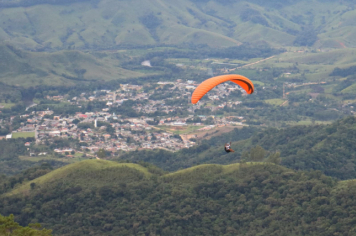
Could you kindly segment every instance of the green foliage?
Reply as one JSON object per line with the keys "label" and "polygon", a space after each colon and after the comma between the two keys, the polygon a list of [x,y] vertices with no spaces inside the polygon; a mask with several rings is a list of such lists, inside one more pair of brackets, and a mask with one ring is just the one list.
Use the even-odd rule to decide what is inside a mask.
{"label": "green foliage", "polygon": [[254,162],[258,162],[263,161],[264,158],[266,154],[266,152],[261,146],[257,145],[257,146],[251,149],[250,152],[250,160]]}
{"label": "green foliage", "polygon": [[0,213],[0,234],[5,236],[9,235],[14,236],[48,236],[52,235],[52,230],[42,229],[41,230],[41,225],[37,223],[35,224],[30,224],[26,227],[21,227],[18,223],[14,221],[14,215],[12,215],[12,214],[7,217],[3,216]]}
{"label": "green foliage", "polygon": [[97,155],[100,159],[104,159],[106,156],[106,151],[103,149],[99,149],[97,153]]}
{"label": "green foliage", "polygon": [[[199,163],[207,163],[228,164],[236,162],[239,160],[239,154],[235,153],[232,153],[227,156],[224,150],[225,143],[231,140],[236,141],[246,139],[252,136],[257,129],[252,127],[245,127],[241,129],[232,129],[231,132],[218,136],[213,137],[208,140],[204,140],[199,144],[188,149],[183,149],[177,152],[171,152],[160,149],[158,150],[143,150],[122,154],[117,160],[121,161],[124,160],[128,160],[132,162],[139,162],[141,161],[153,164],[167,171],[172,171],[197,165]],[[157,137],[152,136],[152,141]],[[231,147],[235,150],[233,143]]]}
{"label": "green foliage", "polygon": [[157,41],[159,40],[159,37],[157,35],[156,30],[162,22],[162,20],[152,13],[147,15],[146,15],[139,18],[140,22],[148,29],[154,39]]}
{"label": "green foliage", "polygon": [[196,117],[188,119],[187,118],[186,123],[201,123],[202,122],[201,118],[195,116]]}
{"label": "green foliage", "polygon": [[80,121],[81,120],[75,119],[72,121],[72,123],[77,125]]}
{"label": "green foliage", "polygon": [[343,68],[336,67],[332,72],[330,75],[331,76],[337,76],[346,77],[350,75],[354,75],[356,72],[356,66],[350,66],[352,67],[345,68],[341,69]]}
{"label": "green foliage", "polygon": [[138,62],[147,59],[153,58],[160,59],[160,63],[155,65],[168,66],[167,64],[162,64],[166,58],[182,58],[199,59],[203,59],[207,57],[226,58],[234,59],[247,60],[253,58],[265,57],[269,57],[273,55],[279,54],[285,51],[284,49],[277,49],[273,48],[266,44],[258,45],[253,45],[246,43],[239,46],[235,46],[217,49],[213,47],[204,46],[194,47],[187,48],[183,48],[186,50],[178,50],[179,48],[175,49],[173,48],[162,51],[158,51],[147,53],[144,57],[134,59]]}
{"label": "green foliage", "polygon": [[313,28],[307,28],[299,33],[295,39],[293,43],[297,46],[312,46],[318,39],[318,38],[317,34]]}
{"label": "green foliage", "polygon": [[266,161],[272,163],[276,164],[280,164],[281,161],[280,154],[279,152],[274,152],[276,153],[272,153],[268,156]]}
{"label": "green foliage", "polygon": [[85,130],[89,128],[92,129],[94,128],[94,124],[93,123],[89,123],[83,122],[78,124],[77,125],[78,129],[82,129]]}
{"label": "green foliage", "polygon": [[[344,31],[353,32],[348,28],[353,22],[353,11],[354,3],[350,1],[339,2],[334,0],[322,2],[324,8],[320,9],[320,1],[316,0],[310,1],[303,0],[295,1],[267,1],[257,0],[249,1],[217,0],[186,0],[170,3],[170,8],[163,4],[150,4],[142,0],[135,0],[130,4],[118,5],[103,1],[94,2],[86,0],[77,0],[73,1],[63,0],[19,0],[15,1],[1,1],[0,5],[4,11],[0,18],[2,25],[1,37],[23,48],[42,51],[64,49],[69,51],[75,49],[106,49],[152,45],[200,45],[205,44],[222,48],[237,45],[241,42],[259,42],[264,41],[277,46],[292,45],[296,34],[306,34],[304,28],[311,26],[315,27],[320,33],[321,43],[338,45],[337,40],[342,40],[354,47],[354,43]],[[87,70],[84,74],[84,79],[91,68],[73,66],[71,73],[62,73],[70,80],[80,80],[83,70]],[[33,68],[27,63],[22,62],[21,67],[25,70],[42,75],[47,75],[51,72],[40,67]],[[300,36],[296,43],[304,45],[310,42],[306,37]],[[18,18],[23,19],[15,25],[10,24]],[[94,24],[90,19],[93,14],[97,16]],[[138,6],[146,10],[138,12]],[[27,8],[31,10],[31,14],[26,13]],[[40,14],[44,12],[51,12],[51,14]],[[48,28],[53,30],[48,34]],[[57,18],[59,21],[50,21]]]}
{"label": "green foliage", "polygon": [[0,101],[4,101],[6,103],[14,102],[18,102],[22,100],[21,92],[12,87],[0,82]]}
{"label": "green foliage", "polygon": [[356,141],[356,117],[348,117],[328,125],[302,126],[291,127],[281,130],[271,129],[258,133],[251,138],[253,145],[259,145],[271,152],[279,151],[282,158],[282,164],[290,168],[295,169],[310,170],[310,169],[322,171],[324,174],[342,179],[347,179],[356,178],[356,172],[355,168],[356,160],[356,147],[354,144]]}
{"label": "green foliage", "polygon": [[[355,181],[339,182],[316,171],[293,171],[274,164],[258,164],[244,163],[237,168],[231,166],[203,165],[169,174],[154,174],[149,178],[133,179],[127,170],[117,181],[107,181],[107,176],[98,173],[99,169],[90,169],[90,173],[99,181],[106,184],[93,187],[88,184],[87,176],[83,175],[82,169],[89,167],[74,164],[71,172],[64,176],[50,176],[58,181],[40,184],[27,195],[7,196],[0,198],[0,213],[5,214],[14,213],[17,221],[26,226],[31,220],[41,221],[47,227],[53,228],[55,235],[71,234],[80,235],[94,234],[99,235],[194,235],[237,235],[241,236],[264,235],[305,235],[309,236],[340,235],[348,235],[354,228],[352,213],[356,206],[354,196],[356,189]],[[116,170],[110,174],[122,172]]]}
{"label": "green foliage", "polygon": [[0,194],[10,191],[19,185],[35,179],[48,173],[53,170],[52,166],[47,163],[41,163],[43,164],[33,167],[29,168],[16,175],[10,177],[2,176],[0,179]]}
{"label": "green foliage", "polygon": [[258,11],[254,9],[250,8],[246,8],[241,14],[240,16],[242,21],[251,21],[252,23],[259,24],[266,26],[270,26],[269,25],[267,21],[262,14]]}
{"label": "green foliage", "polygon": [[[51,53],[35,52],[31,52],[20,50],[10,45],[0,44],[0,56],[7,59],[0,64],[1,75],[0,73],[0,84],[6,84],[5,89],[0,88],[0,100],[6,100],[6,102],[17,102],[21,100],[28,100],[27,93],[23,93],[19,88],[23,87],[46,86],[73,86],[77,84],[83,84],[87,82],[99,81],[111,81],[113,78],[104,74],[108,72],[119,74],[122,79],[126,78],[141,77],[142,73],[131,71],[129,76],[126,70],[106,63],[103,63],[100,58],[97,58],[92,55],[75,51],[64,51]],[[34,97],[40,93],[34,92],[29,96]]]}
{"label": "green foliage", "polygon": [[26,149],[24,145],[26,141],[33,141],[33,138],[29,138],[25,139],[24,138],[20,138],[18,139],[12,139],[6,140],[4,139],[0,140],[0,173],[8,175],[9,174],[14,174],[19,172],[29,167],[29,165],[34,165],[29,162],[25,161],[22,161],[17,157],[26,153]]}
{"label": "green foliage", "polygon": [[[342,179],[356,178],[356,169],[355,171],[356,160],[355,137],[356,117],[349,117],[335,122],[331,125],[300,126],[290,127],[281,130],[270,128],[255,134],[256,129],[250,128],[246,128],[239,130],[234,130],[230,133],[225,134],[203,141],[196,146],[173,153],[162,150],[145,150],[133,152],[121,155],[118,160],[129,160],[135,162],[142,161],[152,163],[163,169],[172,171],[193,166],[199,163],[211,163],[228,164],[238,162],[244,162],[252,160],[259,161],[263,160],[274,163],[279,163],[293,169],[311,170],[319,170],[328,175]],[[223,148],[224,144],[233,140],[232,147],[236,153],[225,154]],[[251,151],[254,153],[255,149],[258,150],[251,157]],[[262,147],[256,149],[256,145]],[[264,155],[262,148],[266,150]],[[241,141],[248,138],[251,139]]]}
{"label": "green foliage", "polygon": [[177,139],[181,141],[183,141],[183,140],[180,135],[176,134],[175,133],[172,137]]}
{"label": "green foliage", "polygon": [[213,118],[212,117],[208,117],[203,123],[207,125],[213,125],[215,123]]}

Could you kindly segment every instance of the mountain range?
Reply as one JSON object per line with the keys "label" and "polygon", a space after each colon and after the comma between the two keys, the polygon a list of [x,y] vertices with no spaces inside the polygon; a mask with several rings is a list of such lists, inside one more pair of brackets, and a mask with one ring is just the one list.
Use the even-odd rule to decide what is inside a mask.
{"label": "mountain range", "polygon": [[118,1],[110,0],[78,0],[74,1],[60,0],[39,0],[19,1],[0,0],[0,40],[25,49],[34,50],[89,49],[105,49],[144,45],[206,44],[213,47],[235,46],[247,42],[251,43],[266,42],[275,47],[293,46],[336,47],[352,47],[356,46],[355,33],[355,22],[356,15],[355,2],[346,0],[342,1],[330,0],[326,1],[314,0],[309,1],[305,0],[289,1],[276,0],[266,1],[255,0],[251,1],[193,0],[182,0],[178,2],[170,0],[134,0],[130,1],[122,0]]}

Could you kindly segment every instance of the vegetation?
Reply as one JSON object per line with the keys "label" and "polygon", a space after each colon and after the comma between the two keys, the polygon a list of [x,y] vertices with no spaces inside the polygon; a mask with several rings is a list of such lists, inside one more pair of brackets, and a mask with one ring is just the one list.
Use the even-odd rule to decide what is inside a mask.
{"label": "vegetation", "polygon": [[[20,160],[19,156],[28,154],[27,148],[23,145],[27,142],[33,142],[35,138],[18,138],[16,139],[12,139],[6,140],[4,139],[0,140],[0,173],[3,175],[14,175],[18,174],[22,171],[34,166],[40,165],[46,161],[33,162],[26,160]],[[66,164],[57,159],[58,160],[53,160],[47,162],[55,167],[59,167]],[[52,147],[58,146],[59,144],[55,142]],[[18,182],[23,182],[21,181],[16,181],[12,186]],[[38,147],[38,150],[42,150],[40,149],[44,147]],[[37,150],[34,147],[33,150]]]}
{"label": "vegetation", "polygon": [[[3,10],[0,19],[2,23],[0,36],[2,40],[10,41],[23,48],[34,50],[53,50],[64,49],[68,50],[79,49],[112,49],[153,45],[206,45],[221,47],[236,46],[243,42],[257,43],[263,41],[279,46],[293,45],[293,41],[297,45],[312,45],[316,39],[315,34],[320,40],[317,45],[337,47],[346,44],[351,47],[355,46],[355,42],[351,37],[354,29],[350,28],[355,14],[354,2],[350,1],[339,2],[335,0],[324,2],[321,10],[319,0],[308,1],[304,0],[292,1],[282,1],[278,0],[265,2],[260,0],[246,1],[232,1],[212,0],[210,5],[206,0],[183,0],[179,3],[172,3],[171,8],[167,8],[164,4],[150,4],[142,0],[134,0],[132,4],[113,4],[102,1],[97,2],[93,11],[87,10],[92,8],[93,2],[86,0],[77,0],[73,1],[63,0],[28,0],[1,1],[0,6]],[[95,23],[90,19],[94,13]],[[147,10],[141,12],[138,6]],[[317,30],[311,30],[309,26],[313,26]],[[40,14],[44,12],[49,12],[52,14]],[[29,13],[24,9],[29,9]]]}
{"label": "vegetation", "polygon": [[0,89],[0,97],[7,101],[17,101],[21,98],[21,94],[18,90],[11,86],[32,87],[37,85],[58,86],[73,86],[79,83],[98,81],[109,81],[115,79],[119,75],[122,79],[129,78],[135,78],[145,75],[141,73],[126,70],[105,62],[101,59],[88,54],[77,51],[63,51],[51,53],[35,52],[29,52],[21,50],[9,45],[4,44],[0,44],[0,56],[7,59],[0,66],[2,72],[0,75],[0,82],[9,86],[10,90],[18,91],[11,94],[3,88]]}
{"label": "vegetation", "polygon": [[346,77],[350,75],[354,75],[356,72],[356,66],[351,66],[351,67],[340,69],[342,68],[336,67],[330,75],[333,76],[339,76]]}
{"label": "vegetation", "polygon": [[[72,103],[67,101],[86,92],[103,89],[118,89],[123,82],[144,85],[144,92],[155,91],[149,98],[179,108],[167,113],[158,111],[147,115],[154,119],[149,124],[156,125],[165,117],[186,116],[190,107],[188,93],[176,99],[181,92],[168,90],[172,85],[160,87],[154,83],[161,81],[192,80],[199,82],[214,75],[226,73],[238,73],[251,78],[256,86],[254,96],[243,96],[239,90],[195,110],[194,116],[187,123],[214,124],[214,119],[210,117],[203,121],[198,115],[242,117],[250,127],[234,129],[229,133],[204,140],[189,138],[198,145],[174,153],[162,150],[123,152],[112,162],[101,160],[89,160],[64,166],[61,155],[50,155],[43,160],[18,157],[30,153],[24,142],[33,142],[33,133],[14,132],[14,139],[0,141],[0,234],[23,235],[51,235],[49,231],[32,224],[38,222],[54,230],[55,235],[289,235],[356,235],[354,224],[356,163],[356,118],[346,116],[354,114],[356,105],[356,78],[354,23],[356,13],[354,1],[327,0],[320,6],[320,0],[257,0],[243,1],[221,0],[183,0],[170,3],[138,0],[113,2],[78,0],[5,0],[0,2],[0,40],[11,44],[0,44],[0,101],[0,136],[6,135],[19,128],[28,119],[19,117],[35,98],[37,105],[29,109],[28,113],[50,109],[57,115],[64,116],[78,112],[96,112],[108,107],[104,101]],[[30,145],[31,151],[52,153],[55,148],[71,147],[77,149],[80,145],[78,140],[59,138],[45,145]],[[132,108],[143,101],[126,100],[120,107],[112,106],[108,112],[119,114],[122,118],[144,116]],[[78,119],[74,121],[80,129],[94,128],[92,123],[83,123]],[[108,122],[98,122],[98,126],[106,126],[106,133],[113,134],[114,130]],[[230,141],[235,152],[226,154],[222,145]],[[52,101],[47,96],[64,95],[64,101]],[[181,140],[179,133],[193,130],[189,125],[185,131],[176,131],[174,137]],[[96,154],[103,160],[108,153],[102,149]],[[152,66],[144,67],[140,63],[148,59]],[[212,111],[220,104],[226,104],[223,108]],[[17,225],[12,214],[23,227]],[[135,141],[128,137],[127,143]]]}
{"label": "vegetation", "polygon": [[[228,164],[237,162],[254,161],[260,161],[266,159],[274,163],[280,163],[285,166],[297,170],[318,170],[327,175],[342,179],[349,179],[356,178],[356,172],[354,167],[356,163],[355,150],[355,137],[356,117],[348,117],[328,125],[295,126],[282,129],[270,128],[259,132],[254,128],[234,129],[229,133],[214,137],[208,140],[204,140],[196,146],[173,153],[161,150],[148,151],[146,150],[133,152],[121,155],[118,160],[128,160],[136,162],[140,161],[149,162],[163,169],[171,171],[193,166],[200,163],[209,163]],[[232,147],[236,152],[227,154],[223,151],[224,143],[232,140]]]}
{"label": "vegetation", "polygon": [[251,138],[251,144],[254,145],[258,144],[270,151],[279,151],[282,158],[282,164],[293,169],[314,170],[321,170],[324,174],[342,179],[350,179],[356,177],[354,166],[356,162],[355,154],[355,147],[353,144],[356,140],[354,135],[356,124],[356,117],[349,117],[338,121],[330,125],[304,126],[293,127],[282,130],[271,129],[260,133]]}
{"label": "vegetation", "polygon": [[[111,235],[115,234],[126,235],[154,234],[159,235],[208,235],[212,234],[235,235],[255,235],[259,234],[272,235],[345,235],[353,233],[352,213],[355,209],[354,194],[356,187],[353,181],[341,182],[324,175],[319,171],[295,171],[273,164],[258,164],[248,163],[225,166],[215,165],[202,165],[173,173],[165,174],[152,167],[139,167],[129,163],[117,164],[106,161],[93,160],[67,166],[49,173],[26,184],[28,191],[13,190],[12,194],[1,195],[0,213],[8,215],[11,211],[22,225],[37,221],[46,227],[53,229],[54,235],[86,235],[90,234]],[[151,169],[151,175],[143,174]],[[75,218],[77,224],[72,224]]]}
{"label": "vegetation", "polygon": [[1,177],[0,182],[1,185],[0,190],[0,194],[7,192],[12,189],[19,186],[20,185],[25,182],[33,180],[39,177],[48,173],[53,170],[53,167],[47,163],[42,163],[41,165],[34,167],[29,168],[19,174],[10,177],[4,176]]}
{"label": "vegetation", "polygon": [[0,234],[3,235],[11,235],[18,236],[16,235],[23,236],[27,235],[36,236],[48,236],[52,235],[52,230],[42,229],[40,224],[29,224],[29,226],[25,227],[20,226],[17,222],[14,221],[14,217],[11,213],[11,215],[7,217],[0,215]]}
{"label": "vegetation", "polygon": [[123,154],[116,160],[121,161],[126,160],[132,162],[139,162],[141,161],[150,163],[163,169],[169,171],[173,171],[190,167],[198,164],[207,163],[228,164],[233,163],[238,161],[238,154],[232,153],[228,155],[224,152],[224,143],[231,141],[237,141],[249,138],[256,132],[256,128],[243,127],[242,129],[235,128],[230,132],[219,136],[213,137],[208,140],[204,140],[198,145],[187,149],[183,149],[174,153],[160,149],[158,150],[149,150],[135,151]]}
{"label": "vegetation", "polygon": [[35,136],[35,132],[15,132],[14,134],[13,132],[12,138],[30,138],[28,137],[32,138],[30,137],[34,138]]}

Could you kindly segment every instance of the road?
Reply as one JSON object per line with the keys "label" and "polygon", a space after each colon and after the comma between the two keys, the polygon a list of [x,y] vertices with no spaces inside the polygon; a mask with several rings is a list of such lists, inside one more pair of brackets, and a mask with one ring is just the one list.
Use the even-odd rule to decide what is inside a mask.
{"label": "road", "polygon": [[38,105],[36,103],[32,103],[30,106],[26,107],[26,111],[30,108]]}
{"label": "road", "polygon": [[234,71],[234,70],[249,66],[257,64],[270,59],[274,58],[276,56],[273,56],[266,58],[252,63],[241,66],[236,68],[230,69],[227,71]]}

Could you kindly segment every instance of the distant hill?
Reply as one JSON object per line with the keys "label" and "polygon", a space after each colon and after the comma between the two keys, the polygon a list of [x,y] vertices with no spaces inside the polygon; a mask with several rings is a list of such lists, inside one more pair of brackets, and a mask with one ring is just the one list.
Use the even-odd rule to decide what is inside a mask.
{"label": "distant hill", "polygon": [[8,85],[26,87],[39,85],[62,86],[72,86],[78,83],[88,81],[106,81],[131,78],[136,78],[144,75],[143,73],[130,71],[119,67],[114,59],[108,62],[103,59],[97,58],[90,54],[77,51],[63,51],[50,53],[40,52],[31,52],[20,50],[12,46],[4,44],[0,44],[0,72],[0,82]]}
{"label": "distant hill", "polygon": [[261,164],[249,163],[226,166],[216,165],[203,165],[167,174],[153,171],[154,167],[146,167],[135,164],[121,163],[98,160],[91,160],[74,164],[52,171],[17,188],[12,193],[0,196],[0,214],[5,215],[14,214],[17,221],[24,225],[33,222],[38,222],[47,228],[53,229],[54,235],[86,235],[90,234],[103,235],[239,235],[306,235],[310,236],[335,235],[351,235],[355,232],[352,213],[356,205],[354,194],[356,188],[355,181],[339,182],[316,171],[309,172],[295,171],[273,164]]}
{"label": "distant hill", "polygon": [[325,1],[313,0],[283,1],[279,0],[267,1],[259,1],[183,0],[179,1],[159,0],[146,1],[142,0],[125,1],[99,0],[32,0],[28,1],[20,0],[13,1],[1,0],[0,4],[2,8],[0,16],[0,40],[11,42],[23,48],[39,50],[76,48],[77,49],[101,49],[126,46],[169,44],[207,44],[214,47],[235,46],[245,42],[255,42],[264,41],[278,47],[291,45],[325,47],[352,47],[356,45],[355,37],[356,32],[355,23],[356,12],[354,1],[339,1],[333,0]]}

